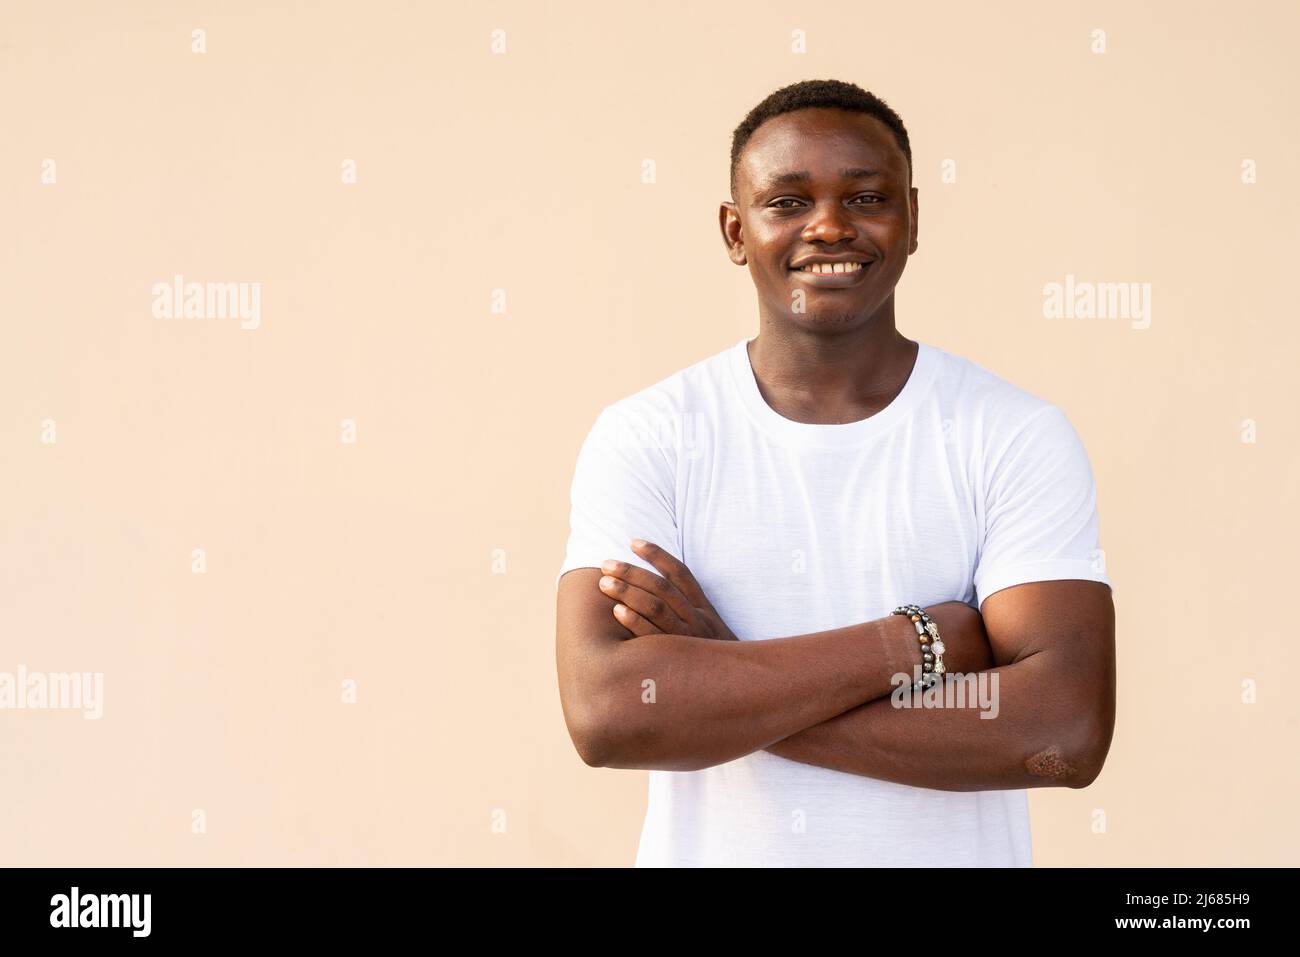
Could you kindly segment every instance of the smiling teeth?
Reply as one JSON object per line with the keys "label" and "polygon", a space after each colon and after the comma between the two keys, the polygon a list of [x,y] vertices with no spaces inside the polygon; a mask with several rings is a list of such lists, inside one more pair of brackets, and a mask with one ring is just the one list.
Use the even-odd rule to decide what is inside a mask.
{"label": "smiling teeth", "polygon": [[825,274],[836,273],[846,273],[859,271],[863,268],[863,264],[859,263],[819,263],[807,265],[801,268],[800,271]]}

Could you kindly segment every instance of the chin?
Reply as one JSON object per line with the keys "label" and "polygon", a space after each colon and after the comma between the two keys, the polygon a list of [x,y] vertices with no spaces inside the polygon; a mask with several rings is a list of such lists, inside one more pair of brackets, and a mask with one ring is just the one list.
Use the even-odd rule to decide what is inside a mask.
{"label": "chin", "polygon": [[869,315],[861,311],[850,311],[827,309],[822,309],[802,314],[794,314],[790,317],[794,323],[813,331],[843,331],[860,326],[866,325],[869,320]]}

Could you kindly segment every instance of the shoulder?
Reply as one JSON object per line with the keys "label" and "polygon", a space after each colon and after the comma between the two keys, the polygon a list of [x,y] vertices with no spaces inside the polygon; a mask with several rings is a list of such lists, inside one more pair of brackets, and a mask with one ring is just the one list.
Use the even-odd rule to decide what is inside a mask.
{"label": "shoulder", "polygon": [[1063,410],[1048,399],[1005,378],[996,372],[967,358],[932,346],[936,355],[938,368],[936,373],[937,389],[945,406],[968,428],[974,431],[978,446],[986,458],[997,458],[1009,448],[1030,438],[1053,437],[1064,439],[1074,434],[1072,425]]}
{"label": "shoulder", "polygon": [[610,403],[601,410],[598,422],[603,428],[638,427],[659,432],[683,427],[683,420],[708,414],[717,408],[721,392],[730,386],[728,380],[737,344],[733,344]]}
{"label": "shoulder", "polygon": [[604,406],[599,412],[588,441],[602,447],[636,452],[643,456],[649,449],[675,466],[678,452],[684,447],[694,450],[719,413],[723,392],[730,387],[729,378],[737,344],[728,346],[646,386],[640,388]]}

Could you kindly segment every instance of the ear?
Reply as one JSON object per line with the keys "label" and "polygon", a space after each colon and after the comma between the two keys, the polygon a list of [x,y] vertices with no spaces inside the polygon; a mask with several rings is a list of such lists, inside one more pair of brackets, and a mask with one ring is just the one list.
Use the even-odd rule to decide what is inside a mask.
{"label": "ear", "polygon": [[916,187],[910,188],[910,203],[911,215],[909,245],[909,256],[917,251],[918,245],[919,207],[919,194]]}
{"label": "ear", "polygon": [[729,258],[737,265],[744,265],[748,262],[744,250],[743,231],[737,205],[733,202],[725,201],[720,205],[719,216],[719,223],[723,239],[728,251]]}

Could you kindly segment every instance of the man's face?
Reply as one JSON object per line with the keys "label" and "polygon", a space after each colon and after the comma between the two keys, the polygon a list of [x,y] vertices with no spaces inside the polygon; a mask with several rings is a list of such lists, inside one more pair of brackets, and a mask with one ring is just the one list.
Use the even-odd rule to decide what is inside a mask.
{"label": "man's face", "polygon": [[[910,254],[917,248],[917,190],[910,187],[906,158],[889,128],[872,116],[822,108],[795,111],[767,121],[755,131],[739,159],[735,202],[722,204],[721,223],[732,261],[748,265],[765,313],[814,329],[841,332],[868,323],[883,307],[892,307],[892,295]],[[843,272],[819,275],[801,267],[825,258],[863,263],[857,267],[842,265]]]}

